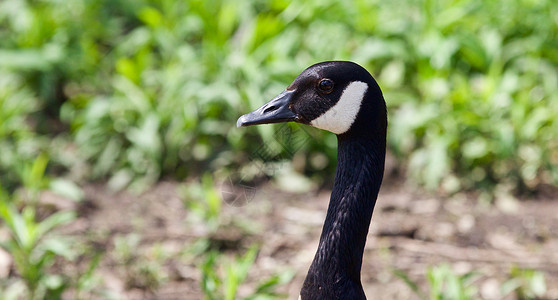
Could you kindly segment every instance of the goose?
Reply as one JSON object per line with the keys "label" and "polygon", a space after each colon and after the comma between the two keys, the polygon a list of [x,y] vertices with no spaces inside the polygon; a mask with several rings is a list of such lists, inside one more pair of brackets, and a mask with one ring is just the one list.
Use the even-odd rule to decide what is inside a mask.
{"label": "goose", "polygon": [[317,251],[302,286],[299,299],[303,300],[346,299],[366,299],[361,280],[361,269],[364,249],[373,211],[383,177],[386,148],[387,108],[380,87],[367,70],[355,63],[347,61],[327,61],[310,66],[305,70],[280,94],[258,109],[240,117],[237,122],[237,127],[272,123],[289,122],[293,121],[329,131],[337,135],[338,144],[337,165],[331,196]]}

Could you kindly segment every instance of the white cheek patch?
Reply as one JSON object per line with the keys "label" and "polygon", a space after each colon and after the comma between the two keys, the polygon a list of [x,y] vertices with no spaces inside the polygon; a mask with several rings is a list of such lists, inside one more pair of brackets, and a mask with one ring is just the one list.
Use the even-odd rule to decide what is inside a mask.
{"label": "white cheek patch", "polygon": [[311,125],[318,128],[330,131],[336,134],[341,134],[347,131],[351,126],[353,124],[360,109],[363,98],[368,88],[368,84],[360,81],[354,81],[349,84],[342,93],[341,97],[336,104],[320,116],[310,122]]}

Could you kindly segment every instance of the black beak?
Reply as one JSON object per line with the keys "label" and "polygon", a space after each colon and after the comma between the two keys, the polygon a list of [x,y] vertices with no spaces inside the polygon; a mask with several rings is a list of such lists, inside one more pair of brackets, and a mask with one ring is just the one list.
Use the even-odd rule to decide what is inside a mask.
{"label": "black beak", "polygon": [[294,93],[294,91],[285,91],[258,109],[242,116],[237,121],[237,127],[261,124],[278,123],[298,120],[298,115],[293,112],[289,109],[289,104]]}

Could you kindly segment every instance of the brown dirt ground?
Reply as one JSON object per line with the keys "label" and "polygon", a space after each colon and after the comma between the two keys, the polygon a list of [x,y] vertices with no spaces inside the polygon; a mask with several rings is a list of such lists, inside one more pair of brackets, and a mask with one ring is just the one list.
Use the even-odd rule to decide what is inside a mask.
{"label": "brown dirt ground", "polygon": [[[515,299],[513,295],[502,298],[498,290],[513,266],[537,269],[545,274],[547,289],[544,299],[558,299],[558,201],[549,198],[514,201],[504,209],[481,203],[471,196],[460,195],[445,199],[407,188],[390,179],[382,188],[374,214],[365,252],[362,276],[363,285],[369,298],[394,299],[418,299],[404,282],[393,274],[394,269],[402,270],[426,291],[425,275],[429,266],[447,262],[459,275],[474,270],[480,274],[474,282],[482,299]],[[207,234],[204,225],[192,220],[184,206],[178,182],[161,182],[147,192],[137,195],[125,192],[115,193],[108,191],[105,185],[91,185],[84,187],[88,199],[79,207],[80,218],[63,231],[82,237],[105,255],[98,269],[102,288],[119,299],[202,299],[201,274],[196,266],[200,263],[195,256],[185,254],[194,241]],[[214,239],[224,251],[239,252],[255,242],[262,246],[245,285],[239,291],[240,296],[249,294],[255,283],[270,274],[291,270],[295,273],[292,281],[278,290],[295,300],[316,249],[329,198],[329,190],[323,190],[301,194],[289,193],[279,190],[270,182],[257,187],[253,200],[241,206],[223,205],[222,223],[238,226],[223,226]],[[134,264],[158,260],[161,265],[159,273],[164,274],[162,284],[150,290],[149,285],[134,277]],[[132,234],[138,234],[140,241],[135,249],[135,258],[126,264],[115,250],[115,239]],[[154,249],[165,254],[157,256]]]}

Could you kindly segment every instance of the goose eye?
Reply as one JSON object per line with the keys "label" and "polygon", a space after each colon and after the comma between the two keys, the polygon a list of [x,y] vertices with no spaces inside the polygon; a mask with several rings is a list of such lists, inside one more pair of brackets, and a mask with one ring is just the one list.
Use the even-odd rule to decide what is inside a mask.
{"label": "goose eye", "polygon": [[328,79],[323,79],[319,82],[318,86],[319,90],[325,93],[328,93],[332,91],[334,85],[332,81]]}

